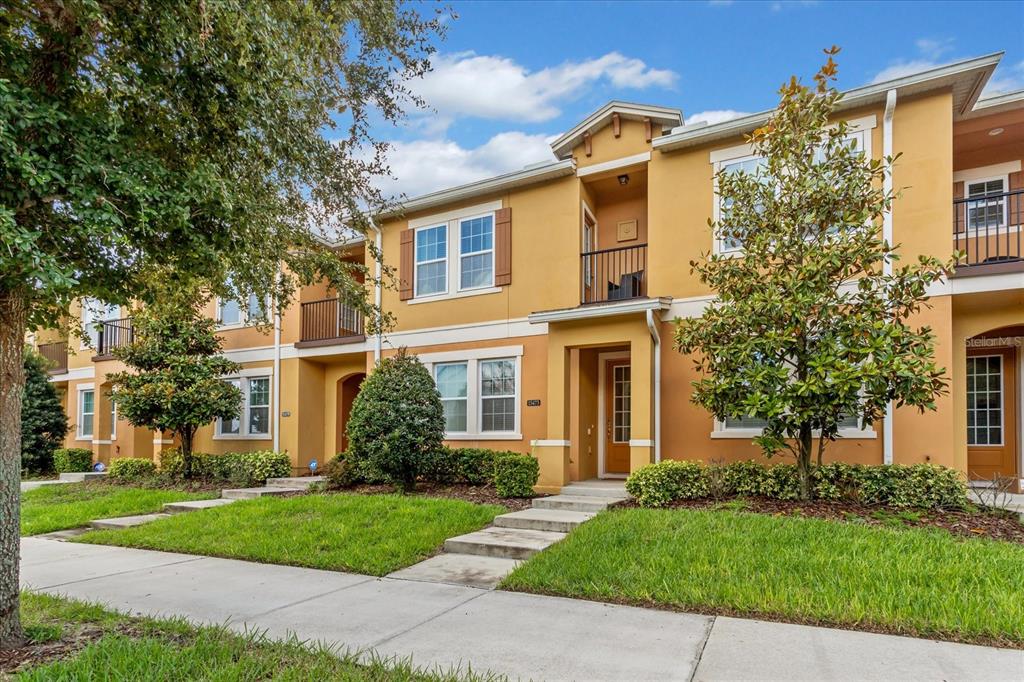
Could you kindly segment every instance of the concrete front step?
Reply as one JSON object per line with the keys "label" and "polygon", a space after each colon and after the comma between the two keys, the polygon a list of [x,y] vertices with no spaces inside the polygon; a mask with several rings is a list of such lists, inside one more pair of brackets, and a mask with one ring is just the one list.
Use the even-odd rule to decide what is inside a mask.
{"label": "concrete front step", "polygon": [[163,506],[163,512],[171,514],[184,513],[213,508],[230,504],[236,502],[238,499],[218,498],[214,499],[200,500],[166,503]]}
{"label": "concrete front step", "polygon": [[388,575],[389,578],[470,586],[483,589],[494,589],[500,581],[521,563],[519,560],[477,555],[443,553]]}
{"label": "concrete front step", "polygon": [[222,490],[221,495],[223,499],[230,499],[234,500],[245,499],[252,499],[271,496],[281,496],[306,493],[306,489],[302,488],[270,486],[255,488],[227,489]]}
{"label": "concrete front step", "polygon": [[295,477],[273,478],[267,479],[266,486],[271,487],[299,488],[306,489],[310,488],[315,484],[323,482],[324,476],[306,476],[304,477]]}
{"label": "concrete front step", "polygon": [[92,520],[89,525],[95,529],[123,529],[138,526],[158,520],[162,518],[167,518],[171,515],[164,513],[149,514]]}
{"label": "concrete front step", "polygon": [[482,530],[448,539],[443,546],[446,552],[454,554],[466,554],[513,559],[526,559],[565,537],[565,533],[507,528],[489,527]]}
{"label": "concrete front step", "polygon": [[60,473],[59,480],[66,482],[82,482],[86,480],[102,479],[107,476],[107,472],[99,472],[92,471],[88,472],[78,472]]}
{"label": "concrete front step", "polygon": [[567,485],[561,489],[560,494],[565,495],[583,497],[595,497],[623,499],[628,499],[631,497],[625,490],[624,482],[620,481],[588,481],[584,482],[574,482]]}
{"label": "concrete front step", "polygon": [[538,509],[558,510],[594,513],[605,510],[611,505],[621,502],[624,498],[609,498],[590,496],[555,495],[549,497],[537,498],[533,499],[533,508]]}
{"label": "concrete front step", "polygon": [[499,527],[565,533],[569,532],[593,517],[593,513],[552,509],[533,508],[497,516],[493,521],[494,525]]}

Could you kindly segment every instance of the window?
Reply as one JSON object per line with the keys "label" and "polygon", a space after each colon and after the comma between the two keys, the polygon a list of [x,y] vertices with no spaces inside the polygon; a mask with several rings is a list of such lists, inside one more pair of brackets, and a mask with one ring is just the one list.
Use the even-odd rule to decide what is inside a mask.
{"label": "window", "polygon": [[613,371],[613,443],[628,443],[631,435],[631,365],[615,365]]}
{"label": "window", "polygon": [[[723,424],[723,428],[728,430],[730,429],[757,430],[764,429],[767,425],[767,420],[757,418],[750,416],[739,418],[726,418]],[[842,416],[839,421],[839,427],[840,431],[849,430],[860,430],[861,426],[859,418],[855,416]]]}
{"label": "window", "polygon": [[110,409],[110,440],[115,440],[117,436],[116,434],[117,430],[117,408],[116,404],[113,400],[109,400],[109,394],[108,398]]}
{"label": "window", "polygon": [[465,433],[468,429],[468,384],[467,379],[468,362],[439,364],[435,366],[435,381],[442,400],[446,425],[446,432],[451,433]]}
{"label": "window", "polygon": [[102,302],[96,299],[88,298],[82,300],[81,320],[83,329],[87,340],[83,341],[82,348],[90,348],[94,349],[98,348],[100,326],[102,322],[117,319],[119,311],[118,306]]}
{"label": "window", "polygon": [[92,439],[94,431],[95,403],[95,393],[93,389],[79,389],[78,412],[78,418],[77,437],[80,439]]}
{"label": "window", "polygon": [[254,376],[248,377],[224,379],[242,391],[242,403],[239,416],[230,420],[218,419],[216,432],[217,437],[230,438],[267,438],[270,433],[271,403],[270,388],[270,376]]}
{"label": "window", "polygon": [[417,230],[415,245],[415,296],[422,296],[447,293],[447,224],[433,227]]}
{"label": "window", "polygon": [[510,359],[480,361],[481,432],[511,432],[515,430],[516,383],[515,378],[515,361]]}
{"label": "window", "polygon": [[967,425],[969,446],[1003,445],[1002,421],[1003,384],[1002,355],[972,356],[967,358]]}
{"label": "window", "polygon": [[974,181],[966,183],[966,190],[967,224],[969,229],[975,230],[1002,227],[1006,225],[1006,210],[1004,193],[1007,185],[1007,178],[1004,177]]}
{"label": "window", "polygon": [[494,215],[488,215],[460,221],[460,290],[493,286],[494,256],[493,238],[494,234]]}
{"label": "window", "polygon": [[[764,159],[756,156],[748,156],[721,163],[720,171],[727,174],[741,172],[750,175],[756,175],[765,165]],[[719,252],[726,252],[738,251],[742,249],[740,241],[730,237],[719,237]],[[719,221],[726,216],[732,204],[732,200],[719,198]]]}
{"label": "window", "polygon": [[250,294],[244,312],[238,300],[218,299],[218,309],[217,313],[220,326],[226,327],[242,325],[265,320],[266,316],[267,305],[254,294]]}

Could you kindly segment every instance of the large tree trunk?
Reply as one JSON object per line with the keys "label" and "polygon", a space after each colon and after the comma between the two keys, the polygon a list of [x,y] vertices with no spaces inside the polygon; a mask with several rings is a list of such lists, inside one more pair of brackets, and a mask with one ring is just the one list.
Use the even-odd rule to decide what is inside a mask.
{"label": "large tree trunk", "polygon": [[798,470],[800,482],[800,493],[802,501],[810,501],[812,496],[811,473],[811,463],[813,439],[813,433],[810,424],[803,424],[800,429],[800,435],[797,460]]}
{"label": "large tree trunk", "polygon": [[24,640],[19,611],[21,436],[21,407],[24,384],[23,358],[26,327],[25,300],[13,292],[0,292],[0,649],[19,647]]}
{"label": "large tree trunk", "polygon": [[194,435],[194,431],[188,427],[184,427],[178,432],[181,442],[181,449],[183,469],[183,476],[187,481],[193,477],[193,459],[192,448]]}

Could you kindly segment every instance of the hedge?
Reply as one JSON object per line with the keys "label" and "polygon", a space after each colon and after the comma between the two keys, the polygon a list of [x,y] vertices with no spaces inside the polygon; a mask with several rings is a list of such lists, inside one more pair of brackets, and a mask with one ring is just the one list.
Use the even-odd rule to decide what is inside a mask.
{"label": "hedge", "polygon": [[[221,454],[193,453],[193,473],[196,477],[205,479],[228,480],[233,484],[245,487],[262,485],[268,478],[285,477],[290,476],[292,472],[290,458],[287,454],[270,451],[256,451],[245,453],[229,453]],[[180,476],[183,471],[183,459],[178,449],[170,449],[160,454],[160,471],[174,477]]]}
{"label": "hedge", "polygon": [[515,453],[508,453],[494,458],[493,465],[494,471],[493,478],[496,491],[501,498],[510,498],[529,497],[533,495],[533,488],[539,477],[539,461],[532,456]]}
{"label": "hedge", "polygon": [[[752,461],[743,461],[722,465],[705,465],[700,462],[666,460],[660,463],[646,466],[631,474],[626,483],[627,490],[641,506],[650,507],[664,506],[676,501],[708,497],[758,496],[782,500],[799,500],[799,478],[796,464],[768,466]],[[868,465],[832,463],[812,469],[815,499],[900,507],[961,509],[968,506],[967,488],[962,474],[956,470],[931,464],[897,465]]]}
{"label": "hedge", "polygon": [[54,451],[53,456],[54,469],[57,473],[84,472],[90,471],[92,467],[93,454],[91,450],[82,448],[61,448]]}
{"label": "hedge", "polygon": [[132,481],[155,475],[157,471],[155,464],[151,460],[139,458],[115,458],[110,463],[108,470],[108,477],[123,481]]}

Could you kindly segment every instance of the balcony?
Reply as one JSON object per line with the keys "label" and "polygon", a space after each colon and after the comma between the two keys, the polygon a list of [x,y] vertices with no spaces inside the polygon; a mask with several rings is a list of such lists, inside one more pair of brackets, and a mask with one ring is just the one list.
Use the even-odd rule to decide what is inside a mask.
{"label": "balcony", "polygon": [[966,276],[1024,270],[1024,256],[1022,252],[1021,228],[1024,221],[1024,189],[1009,192],[954,200],[954,245],[956,250],[965,252],[958,264],[957,276]]}
{"label": "balcony", "polygon": [[53,343],[39,344],[37,350],[47,362],[47,369],[50,374],[60,374],[68,372],[68,360],[67,343],[62,341]]}
{"label": "balcony", "polygon": [[365,339],[364,330],[364,320],[361,312],[336,298],[301,303],[301,318],[300,339],[295,347],[309,347],[361,342]]}
{"label": "balcony", "polygon": [[612,302],[647,297],[647,243],[639,245],[598,250],[581,253],[581,304],[587,304]]}
{"label": "balcony", "polygon": [[114,320],[107,320],[97,325],[98,332],[96,348],[97,353],[94,359],[111,359],[113,349],[130,344],[134,339],[134,332],[131,318],[122,318]]}

